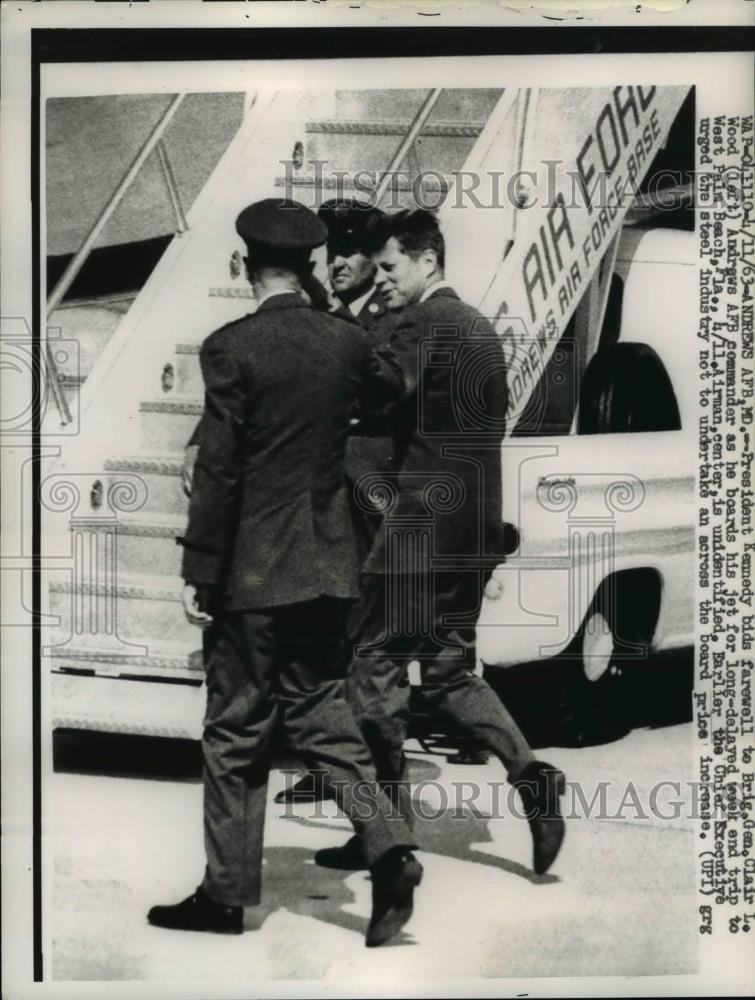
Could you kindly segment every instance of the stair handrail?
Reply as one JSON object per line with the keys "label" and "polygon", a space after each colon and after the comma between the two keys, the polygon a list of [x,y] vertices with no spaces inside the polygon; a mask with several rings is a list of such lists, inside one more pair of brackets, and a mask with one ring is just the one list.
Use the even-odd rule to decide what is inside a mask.
{"label": "stair handrail", "polygon": [[401,141],[375,191],[374,202],[378,206],[391,183],[394,175],[406,157],[408,152],[419,134],[438,100],[442,92],[442,88],[435,88],[430,90],[428,94],[408,128]]}
{"label": "stair handrail", "polygon": [[[169,105],[133,160],[113,194],[100,213],[78,250],[71,259],[47,300],[46,315],[48,319],[61,302],[75,280],[89,256],[97,239],[131,185],[145,161],[161,138],[185,97],[183,92],[173,97]],[[59,414],[62,427],[72,423],[72,416],[60,386],[59,373],[52,351],[47,348],[46,355],[48,384]],[[181,221],[186,222],[178,199],[171,187],[172,174],[161,153],[161,164],[181,232]]]}
{"label": "stair handrail", "polygon": [[182,233],[187,231],[188,225],[178,187],[164,140],[160,138],[155,146],[157,152],[176,221],[176,232]]}
{"label": "stair handrail", "polygon": [[181,93],[175,96],[148,138],[147,138],[113,194],[103,209],[80,247],[71,260],[48,298],[46,309],[48,318],[60,303],[84,264],[100,234],[135,178],[143,164],[159,140],[184,99],[185,94]]}
{"label": "stair handrail", "polygon": [[[208,225],[217,246],[201,273],[198,261],[207,254],[193,238],[197,227],[209,224],[207,214],[216,201],[222,207],[241,198],[267,197],[274,188],[274,177],[280,173],[280,165],[305,129],[298,106],[292,109],[285,99],[285,92],[270,90],[248,96],[240,126],[186,213],[188,232],[175,234],[136,297],[100,353],[82,385],[76,404],[69,404],[81,431],[66,437],[65,445],[50,466],[53,471],[85,467],[100,470],[106,457],[112,455],[117,435],[117,446],[123,453],[139,449],[140,403],[151,393],[147,386],[154,384],[159,394],[159,364],[154,381],[143,361],[165,351],[172,353],[176,341],[202,339],[209,332],[249,310],[249,297],[223,294],[244,289],[219,287],[235,281],[228,271],[228,257],[236,242],[231,221],[224,222],[222,239],[218,236],[217,225]],[[195,281],[185,294],[196,301],[203,315],[201,328],[197,326],[196,310],[180,319],[167,303],[175,294],[175,269],[186,267],[186,259],[191,257],[190,271]],[[253,144],[266,158],[258,173],[249,178],[249,193],[237,175],[240,160],[248,161]],[[160,327],[155,328],[151,313],[161,314]],[[193,331],[186,333],[186,320]]]}

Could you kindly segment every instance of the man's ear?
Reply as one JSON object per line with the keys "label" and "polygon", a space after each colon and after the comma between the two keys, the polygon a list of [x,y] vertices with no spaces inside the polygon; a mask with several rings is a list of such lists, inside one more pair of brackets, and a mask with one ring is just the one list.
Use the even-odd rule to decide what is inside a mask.
{"label": "man's ear", "polygon": [[420,255],[420,259],[425,266],[426,273],[429,274],[438,269],[438,260],[436,251],[430,248],[425,248]]}

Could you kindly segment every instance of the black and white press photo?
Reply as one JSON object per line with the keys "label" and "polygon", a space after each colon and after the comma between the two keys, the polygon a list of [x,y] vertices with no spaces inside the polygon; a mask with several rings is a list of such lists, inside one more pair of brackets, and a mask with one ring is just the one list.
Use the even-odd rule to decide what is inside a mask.
{"label": "black and white press photo", "polygon": [[[32,38],[31,196],[26,256],[4,257],[3,374],[9,400],[31,378],[31,404],[3,406],[4,509],[20,526],[5,593],[10,643],[31,639],[29,784],[3,810],[34,816],[16,973],[28,956],[38,987],[163,995],[405,995],[555,994],[714,994],[721,961],[730,993],[748,991],[743,949],[753,912],[750,556],[752,143],[751,57],[726,34],[637,55],[617,34],[600,54],[584,40],[544,56],[532,34],[494,49],[428,28],[440,48],[426,56],[383,24],[370,39],[278,33],[266,53],[263,28],[159,42],[148,30],[105,36],[51,30]],[[8,229],[21,234],[27,206],[2,192]]]}

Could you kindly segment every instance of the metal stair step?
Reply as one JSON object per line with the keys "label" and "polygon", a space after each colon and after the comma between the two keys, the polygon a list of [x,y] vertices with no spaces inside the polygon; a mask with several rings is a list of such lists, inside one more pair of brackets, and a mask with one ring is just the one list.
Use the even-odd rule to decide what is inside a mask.
{"label": "metal stair step", "polygon": [[[344,120],[371,120],[408,122],[413,119],[428,93],[426,88],[409,89],[336,90],[334,111],[327,116]],[[448,88],[443,90],[426,125],[431,125],[435,122],[476,121],[486,120],[492,111],[503,92],[500,88]]]}
{"label": "metal stair step", "polygon": [[[165,514],[149,511],[125,514],[119,513],[116,520],[92,518],[87,524],[87,531],[97,536],[113,535],[111,543],[114,547],[112,555],[119,579],[122,575],[142,574],[180,575],[182,550],[176,539],[184,533],[187,520],[174,514]],[[98,542],[98,552],[104,552],[105,539],[101,536]],[[82,528],[75,522],[71,524],[71,530],[80,533]]]}
{"label": "metal stair step", "polygon": [[[305,127],[306,133],[321,134],[401,136],[405,135],[411,123],[410,119],[403,120],[381,119],[324,119],[322,120],[310,120]],[[423,126],[420,137],[478,137],[485,125],[485,121],[429,121]]]}
{"label": "metal stair step", "polygon": [[52,650],[47,660],[53,672],[74,673],[79,675],[150,679],[159,678],[175,681],[201,682],[204,676],[201,648],[191,650],[174,644],[152,649],[150,640],[143,640],[147,653],[139,655],[96,649],[74,643]]}
{"label": "metal stair step", "polygon": [[[289,185],[295,188],[306,189],[316,191],[320,187],[329,191],[337,191],[342,188],[346,191],[354,189],[349,177],[324,172],[320,177],[313,172],[300,175],[294,175],[289,178],[282,176],[277,177],[275,181],[275,187],[284,187]],[[455,182],[454,174],[441,174],[437,172],[422,178],[422,189],[431,192],[441,192],[449,189]],[[411,193],[419,183],[413,186],[406,176],[403,167],[389,190],[395,190],[402,193]],[[363,189],[367,187],[366,178],[361,181]],[[361,193],[365,198],[369,192],[364,189]],[[378,171],[379,179],[382,175]]]}
{"label": "metal stair step", "polygon": [[131,483],[136,476],[143,482],[139,487],[144,493],[146,497],[141,508],[143,512],[157,512],[175,515],[185,515],[188,508],[188,499],[184,494],[180,476],[183,462],[183,452],[178,451],[161,453],[146,453],[142,455],[113,456],[104,462],[105,471],[109,473],[107,477],[108,489],[120,482]]}
{"label": "metal stair step", "polygon": [[203,404],[200,398],[176,395],[169,398],[145,400],[139,405],[142,423],[142,443],[145,450],[156,449],[163,451],[183,451],[203,411]]}
{"label": "metal stair step", "polygon": [[[99,650],[122,651],[120,639],[132,645],[143,643],[145,635],[150,637],[149,648],[154,649],[168,643],[183,643],[195,648],[202,643],[200,630],[186,621],[181,603],[183,584],[178,577],[119,574],[115,582],[82,583],[73,581],[69,575],[67,579],[51,579],[49,589],[50,614],[59,618],[58,626],[51,626],[48,643],[51,647],[67,641]],[[130,647],[124,651],[134,653]]]}
{"label": "metal stair step", "polygon": [[69,728],[132,734],[140,734],[200,740],[206,698],[203,686],[196,683],[173,684],[167,687],[165,682],[126,680],[117,678],[93,676],[81,676],[53,672],[51,678],[52,728]]}
{"label": "metal stair step", "polygon": [[203,397],[204,389],[199,360],[199,354],[201,347],[201,342],[194,342],[177,344],[175,349],[176,359],[175,363],[176,383],[176,388],[179,393]]}

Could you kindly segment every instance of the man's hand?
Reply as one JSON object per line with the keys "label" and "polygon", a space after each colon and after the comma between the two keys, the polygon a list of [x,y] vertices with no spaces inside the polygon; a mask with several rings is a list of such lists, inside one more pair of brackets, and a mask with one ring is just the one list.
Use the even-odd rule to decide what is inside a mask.
{"label": "man's hand", "polygon": [[208,612],[211,588],[206,585],[197,585],[186,582],[183,593],[183,606],[186,617],[190,624],[205,628],[212,624],[214,618]]}
{"label": "man's hand", "polygon": [[188,445],[185,450],[181,473],[182,488],[187,497],[191,497],[193,471],[199,448],[197,445]]}
{"label": "man's hand", "polygon": [[340,300],[336,297],[330,288],[325,286],[312,272],[310,275],[306,276],[302,282],[302,287],[309,298],[313,307],[322,311],[333,312],[341,308],[342,304]]}

